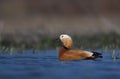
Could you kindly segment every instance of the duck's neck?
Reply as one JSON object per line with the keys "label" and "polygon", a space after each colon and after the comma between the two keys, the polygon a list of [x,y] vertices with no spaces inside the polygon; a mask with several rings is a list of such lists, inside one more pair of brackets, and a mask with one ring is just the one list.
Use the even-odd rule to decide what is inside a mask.
{"label": "duck's neck", "polygon": [[59,57],[60,57],[67,51],[71,49],[65,47],[64,45],[62,48],[61,46],[59,53]]}

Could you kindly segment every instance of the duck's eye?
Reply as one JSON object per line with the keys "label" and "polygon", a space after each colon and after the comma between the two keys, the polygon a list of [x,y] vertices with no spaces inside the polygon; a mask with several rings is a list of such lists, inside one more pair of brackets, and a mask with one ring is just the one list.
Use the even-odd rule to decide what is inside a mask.
{"label": "duck's eye", "polygon": [[64,37],[63,35],[62,38]]}

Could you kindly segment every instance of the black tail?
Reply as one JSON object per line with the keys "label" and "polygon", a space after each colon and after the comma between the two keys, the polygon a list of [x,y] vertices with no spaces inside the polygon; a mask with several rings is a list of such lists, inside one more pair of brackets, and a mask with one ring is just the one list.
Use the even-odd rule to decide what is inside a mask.
{"label": "black tail", "polygon": [[92,51],[94,57],[97,58],[102,58],[103,57],[101,53],[96,52]]}

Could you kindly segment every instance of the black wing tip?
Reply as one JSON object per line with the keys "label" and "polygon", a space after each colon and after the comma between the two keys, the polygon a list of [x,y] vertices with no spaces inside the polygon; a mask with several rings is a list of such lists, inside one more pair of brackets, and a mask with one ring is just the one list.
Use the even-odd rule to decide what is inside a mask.
{"label": "black wing tip", "polygon": [[97,58],[103,58],[102,54],[101,53],[92,51],[94,57]]}

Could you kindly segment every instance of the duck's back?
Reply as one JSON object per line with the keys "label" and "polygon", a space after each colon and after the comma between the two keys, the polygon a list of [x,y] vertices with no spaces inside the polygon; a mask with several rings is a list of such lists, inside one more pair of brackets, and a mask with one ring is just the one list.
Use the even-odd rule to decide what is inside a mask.
{"label": "duck's back", "polygon": [[65,50],[64,48],[64,51],[60,51],[59,58],[61,60],[79,60],[89,58],[91,57],[92,59],[92,53],[86,52],[88,51],[76,50]]}

